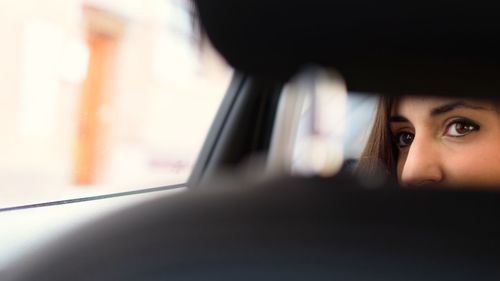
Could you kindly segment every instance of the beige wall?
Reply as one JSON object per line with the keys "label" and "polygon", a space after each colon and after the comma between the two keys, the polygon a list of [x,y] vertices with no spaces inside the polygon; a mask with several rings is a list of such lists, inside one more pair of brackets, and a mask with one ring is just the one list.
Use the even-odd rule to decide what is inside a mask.
{"label": "beige wall", "polygon": [[189,170],[177,171],[168,165],[176,162],[192,164],[228,83],[230,70],[211,49],[205,49],[202,53],[186,31],[186,24],[178,21],[183,19],[182,9],[163,0],[99,0],[85,1],[85,4],[106,10],[123,18],[125,22],[125,29],[117,47],[116,62],[99,115],[107,129],[103,145],[105,149],[98,178],[93,186],[83,191],[71,183],[77,120],[77,109],[84,76],[78,79],[78,71],[85,60],[85,20],[82,13],[82,0],[32,0],[0,1],[0,102],[0,182],[0,206],[57,199],[68,194],[119,191],[164,184],[184,180]]}

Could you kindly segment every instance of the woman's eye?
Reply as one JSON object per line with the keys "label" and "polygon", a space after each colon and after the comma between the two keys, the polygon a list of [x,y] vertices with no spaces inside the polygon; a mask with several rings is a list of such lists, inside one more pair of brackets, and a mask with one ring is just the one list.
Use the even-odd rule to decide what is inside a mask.
{"label": "woman's eye", "polygon": [[445,135],[453,137],[461,137],[467,135],[472,132],[479,130],[480,126],[473,122],[468,120],[457,120],[459,121],[454,121],[449,124],[446,129]]}
{"label": "woman's eye", "polygon": [[409,146],[410,146],[413,141],[414,137],[414,134],[409,132],[402,132],[397,134],[395,140],[396,144],[399,148],[403,148]]}

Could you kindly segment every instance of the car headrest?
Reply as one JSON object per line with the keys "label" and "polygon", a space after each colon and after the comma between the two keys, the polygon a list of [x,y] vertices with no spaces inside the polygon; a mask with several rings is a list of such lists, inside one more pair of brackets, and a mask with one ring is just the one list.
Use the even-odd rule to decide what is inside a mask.
{"label": "car headrest", "polygon": [[391,188],[367,190],[349,178],[297,178],[285,177],[265,180],[259,183],[238,180],[141,203],[134,207],[119,211],[76,229],[20,261],[1,276],[1,281],[71,280],[308,280],[500,280],[500,246],[498,220],[500,193],[455,192],[450,190],[426,190]]}
{"label": "car headrest", "polygon": [[395,95],[407,94],[426,95],[478,96],[491,97],[500,92],[500,80],[497,76],[500,72],[500,44],[496,38],[500,31],[500,22],[493,2],[484,0],[459,2],[450,0],[425,0],[413,1],[367,0],[334,1],[328,0],[237,0],[195,0],[198,14],[204,29],[215,47],[233,67],[256,76],[264,76],[287,81],[303,65],[316,64],[335,68],[343,75],[350,91],[380,93]]}

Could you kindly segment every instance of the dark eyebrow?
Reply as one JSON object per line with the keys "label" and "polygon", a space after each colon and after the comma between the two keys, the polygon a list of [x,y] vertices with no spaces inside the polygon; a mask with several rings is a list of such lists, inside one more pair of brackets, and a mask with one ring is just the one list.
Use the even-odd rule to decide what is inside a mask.
{"label": "dark eyebrow", "polygon": [[[467,108],[477,110],[488,110],[487,108],[480,106],[470,104],[463,101],[456,101],[458,102],[454,102],[442,105],[432,109],[430,115],[434,116],[446,113],[458,108],[462,107],[463,108]],[[408,119],[404,117],[399,115],[394,115],[396,116],[390,116],[390,118],[389,122],[409,122],[409,120]]]}
{"label": "dark eyebrow", "polygon": [[397,115],[395,116],[391,116],[389,122],[408,122],[410,121],[406,118],[402,116]]}
{"label": "dark eyebrow", "polygon": [[457,108],[464,107],[462,108],[467,108],[477,110],[486,110],[486,108],[479,106],[470,104],[463,101],[459,101],[451,103],[442,105],[431,110],[431,111],[430,115],[433,116],[443,114],[451,111]]}

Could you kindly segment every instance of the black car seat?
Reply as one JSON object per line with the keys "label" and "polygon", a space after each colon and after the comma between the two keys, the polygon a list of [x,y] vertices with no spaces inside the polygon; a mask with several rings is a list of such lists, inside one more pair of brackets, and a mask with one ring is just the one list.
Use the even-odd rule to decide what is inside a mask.
{"label": "black car seat", "polygon": [[486,193],[390,189],[364,190],[348,178],[338,177],[334,179],[316,178],[283,178],[256,185],[241,182],[227,183],[228,187],[217,186],[211,189],[197,190],[173,197],[161,198],[95,222],[55,243],[25,260],[1,280],[282,280],[498,280],[500,276],[500,232],[497,227],[500,196],[496,193]]}

